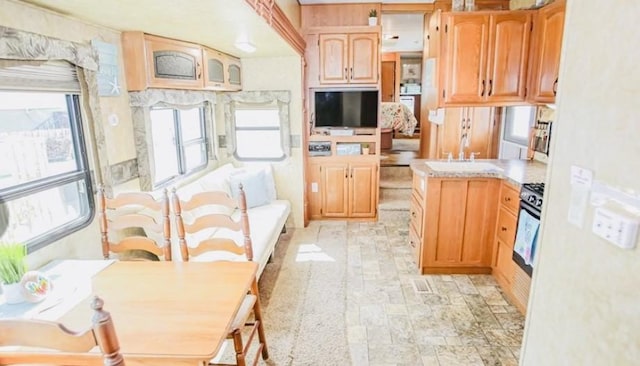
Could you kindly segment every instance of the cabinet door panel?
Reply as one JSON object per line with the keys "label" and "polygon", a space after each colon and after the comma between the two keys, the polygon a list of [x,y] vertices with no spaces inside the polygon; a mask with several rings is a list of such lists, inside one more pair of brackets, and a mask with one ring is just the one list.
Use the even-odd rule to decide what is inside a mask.
{"label": "cabinet door panel", "polygon": [[349,83],[377,83],[378,79],[378,39],[377,34],[353,34],[349,35],[350,42],[349,61]]}
{"label": "cabinet door panel", "polygon": [[465,211],[466,206],[467,180],[443,180],[440,185],[438,221],[436,233],[437,237],[435,248],[431,248],[434,252],[431,257],[435,265],[442,265],[459,264],[461,260],[463,239],[464,239]]}
{"label": "cabinet door panel", "polygon": [[550,5],[541,9],[536,18],[536,24],[534,24],[536,41],[536,55],[534,60],[535,64],[534,71],[532,77],[532,84],[533,94],[532,99],[539,102],[551,103],[555,102],[555,97],[557,89],[560,57],[562,42],[562,38],[564,23],[564,5],[559,3]]}
{"label": "cabinet door panel", "polygon": [[511,285],[514,275],[515,265],[512,258],[513,250],[513,246],[508,245],[498,240],[496,243],[497,246],[495,263],[496,273],[507,285]]}
{"label": "cabinet door panel", "polygon": [[487,49],[489,34],[489,15],[464,14],[448,14],[444,17],[446,26],[445,31],[447,39],[447,54],[445,59],[446,69],[444,103],[469,102],[482,102],[487,87],[485,78],[487,58]]}
{"label": "cabinet door panel", "polygon": [[376,170],[374,165],[368,164],[352,164],[350,170],[350,175],[349,180],[351,185],[349,190],[350,194],[350,217],[371,217],[375,216],[377,199],[375,194],[372,193],[378,191],[375,187],[376,177]]}
{"label": "cabinet door panel", "polygon": [[472,180],[468,182],[466,204],[464,212],[464,232],[461,253],[461,263],[468,264],[482,264],[486,257],[487,248],[485,248],[486,244],[483,239],[491,228],[485,221],[489,208],[489,204],[487,196],[489,181],[483,180]]}
{"label": "cabinet door panel", "polygon": [[473,108],[468,108],[467,111],[466,123],[465,123],[468,142],[464,148],[466,157],[468,158],[472,152],[476,154],[476,157],[484,159],[495,158],[491,156],[490,157],[494,116],[492,107],[477,107]]}
{"label": "cabinet door panel", "polygon": [[322,166],[322,208],[322,215],[328,217],[343,217],[347,216],[348,202],[348,176],[349,170],[347,164],[336,164],[334,165],[326,164]]}
{"label": "cabinet door panel", "polygon": [[319,48],[320,58],[320,84],[340,84],[348,82],[348,35],[344,34],[321,34],[319,37],[320,50]]}
{"label": "cabinet door panel", "polygon": [[531,15],[527,12],[509,12],[504,14],[496,14],[491,17],[491,31],[489,52],[488,85],[486,96],[487,101],[525,101],[526,76],[531,24]]}
{"label": "cabinet door panel", "polygon": [[151,36],[145,36],[145,46],[147,54],[147,60],[152,63],[148,70],[148,84],[150,87],[169,88],[188,88],[201,89],[203,86],[202,71],[202,50],[197,46],[190,47],[188,44],[176,41],[166,40]]}
{"label": "cabinet door panel", "polygon": [[463,117],[466,110],[466,108],[447,108],[445,112],[445,120],[443,124],[438,127],[439,136],[438,147],[438,159],[443,159],[447,157],[450,152],[454,159],[457,159],[457,155],[459,150],[459,146],[461,141]]}

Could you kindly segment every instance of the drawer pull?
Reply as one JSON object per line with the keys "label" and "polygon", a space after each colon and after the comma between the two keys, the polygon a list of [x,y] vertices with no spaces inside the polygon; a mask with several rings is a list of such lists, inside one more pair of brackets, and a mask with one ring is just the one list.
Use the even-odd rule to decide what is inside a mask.
{"label": "drawer pull", "polygon": [[411,239],[410,241],[410,245],[415,248],[415,244]]}
{"label": "drawer pull", "polygon": [[503,226],[501,227],[501,231],[506,232],[507,230],[507,228]]}
{"label": "drawer pull", "polygon": [[509,197],[505,197],[505,201],[508,202],[512,201],[511,200],[511,198]]}
{"label": "drawer pull", "polygon": [[415,218],[416,217],[416,213],[414,210],[412,213],[411,211],[411,216]]}

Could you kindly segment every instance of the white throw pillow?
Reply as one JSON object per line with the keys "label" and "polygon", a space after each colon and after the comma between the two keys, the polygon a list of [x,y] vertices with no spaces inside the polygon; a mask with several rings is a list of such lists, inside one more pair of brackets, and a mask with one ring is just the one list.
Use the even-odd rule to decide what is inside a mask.
{"label": "white throw pillow", "polygon": [[242,184],[246,200],[247,208],[250,208],[264,205],[270,203],[271,201],[267,187],[265,170],[261,170],[239,171],[231,175],[230,180],[230,186],[233,198],[237,200],[239,197],[239,184]]}

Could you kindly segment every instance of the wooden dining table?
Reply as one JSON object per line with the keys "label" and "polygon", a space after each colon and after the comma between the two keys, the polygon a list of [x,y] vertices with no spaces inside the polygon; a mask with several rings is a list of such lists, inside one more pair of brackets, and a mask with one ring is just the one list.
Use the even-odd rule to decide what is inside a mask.
{"label": "wooden dining table", "polygon": [[104,300],[104,310],[111,312],[122,353],[128,365],[206,365],[217,353],[226,338],[233,320],[247,292],[255,285],[257,264],[252,262],[122,262],[116,261],[92,276],[90,294],[84,294],[57,320],[71,329],[84,329],[90,323],[92,312],[89,304],[93,296],[98,296]]}

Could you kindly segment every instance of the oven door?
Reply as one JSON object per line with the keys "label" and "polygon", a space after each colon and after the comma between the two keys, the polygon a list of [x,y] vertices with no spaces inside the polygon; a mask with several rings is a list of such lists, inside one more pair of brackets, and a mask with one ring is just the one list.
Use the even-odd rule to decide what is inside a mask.
{"label": "oven door", "polygon": [[515,240],[514,247],[514,251],[512,257],[515,263],[521,268],[530,276],[532,275],[539,229],[540,223],[540,212],[532,207],[526,201],[521,201]]}

